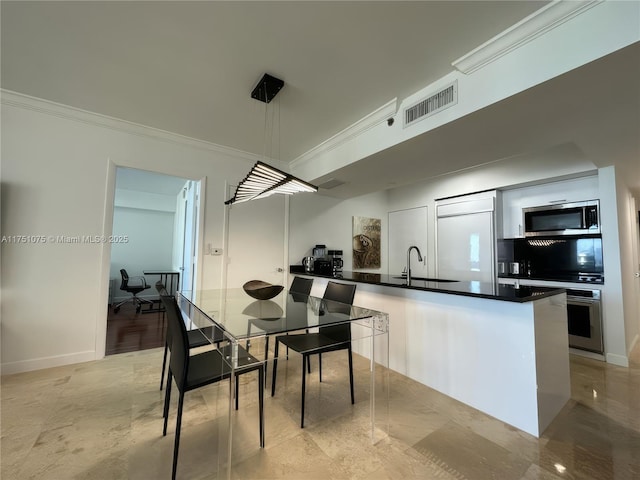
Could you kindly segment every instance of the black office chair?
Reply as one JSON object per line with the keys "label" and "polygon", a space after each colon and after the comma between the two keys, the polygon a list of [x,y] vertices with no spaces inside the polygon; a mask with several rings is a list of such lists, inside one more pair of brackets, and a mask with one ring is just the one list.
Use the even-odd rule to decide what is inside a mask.
{"label": "black office chair", "polygon": [[[224,337],[221,331],[212,326],[194,330],[187,330],[190,350],[191,349],[204,346],[211,344],[210,338],[217,345],[223,341]],[[171,346],[171,333],[168,327],[165,333],[165,344],[161,377],[160,390],[162,390],[165,375],[168,350]],[[160,296],[170,296],[165,286],[161,281],[157,281],[155,286]],[[162,315],[166,317],[166,312],[163,307]]]}
{"label": "black office chair", "polygon": [[152,301],[138,297],[137,295],[145,290],[150,288],[150,285],[147,285],[144,277],[129,277],[125,269],[120,270],[122,280],[121,283],[120,290],[124,291],[133,295],[132,298],[123,301],[114,306],[114,313],[118,313],[122,305],[129,302],[133,302],[136,307],[136,313],[140,313],[142,304],[152,304]]}
{"label": "black office chair", "polygon": [[[276,336],[271,395],[274,396],[276,383],[278,351],[280,343],[302,355],[301,428],[304,428],[304,418],[306,375],[310,355],[319,354],[319,380],[322,381],[322,369],[321,354],[328,352],[346,349],[348,353],[351,402],[354,405],[353,369],[352,358],[351,335],[350,323],[346,323],[332,326],[320,327],[318,333],[311,333]],[[355,293],[356,285],[351,285],[328,282],[323,298],[323,307],[329,312],[349,315],[350,305],[352,305]]]}
{"label": "black office chair", "polygon": [[[177,467],[184,396],[186,392],[215,383],[230,377],[232,370],[224,358],[229,352],[227,348],[211,350],[190,356],[188,334],[178,305],[174,297],[168,296],[160,296],[166,311],[168,320],[168,329],[171,333],[171,354],[167,378],[167,383],[163,413],[164,417],[163,436],[166,436],[172,381],[172,377],[175,381],[179,392],[172,472],[172,480],[175,480]],[[263,413],[264,385],[264,374],[263,363],[247,353],[242,347],[238,346],[238,368],[235,372],[236,378],[236,410],[238,406],[238,376],[256,370],[258,371],[259,424],[260,447],[264,448],[264,417]]]}

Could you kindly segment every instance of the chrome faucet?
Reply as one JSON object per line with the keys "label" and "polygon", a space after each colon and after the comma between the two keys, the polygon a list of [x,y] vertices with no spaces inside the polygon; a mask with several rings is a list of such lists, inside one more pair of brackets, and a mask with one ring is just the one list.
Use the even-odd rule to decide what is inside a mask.
{"label": "chrome faucet", "polygon": [[416,246],[411,246],[408,248],[407,255],[407,262],[406,266],[407,278],[407,285],[411,285],[411,272],[410,263],[411,253],[412,249],[415,249],[417,253],[418,257],[418,261],[422,262],[423,260],[421,253],[418,247]]}

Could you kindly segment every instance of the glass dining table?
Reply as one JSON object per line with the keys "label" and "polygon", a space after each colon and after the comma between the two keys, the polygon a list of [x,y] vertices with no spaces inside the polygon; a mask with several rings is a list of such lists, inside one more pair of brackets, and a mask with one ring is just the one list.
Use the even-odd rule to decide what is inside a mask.
{"label": "glass dining table", "polygon": [[[360,368],[354,368],[356,383],[356,403],[347,407],[368,408],[367,435],[374,444],[388,436],[389,380],[388,372],[389,356],[389,319],[387,313],[366,308],[284,290],[270,300],[259,300],[251,297],[241,288],[182,291],[176,298],[190,330],[197,329],[214,348],[222,349],[225,362],[225,377],[229,379],[229,388],[218,403],[223,405],[225,420],[219,424],[215,466],[220,476],[230,478],[232,465],[241,457],[246,457],[248,448],[258,450],[260,446],[256,428],[255,443],[252,439],[253,427],[247,436],[245,425],[239,418],[244,413],[235,407],[236,385],[244,370],[258,362],[262,362],[266,373],[272,369],[275,339],[269,344],[269,339],[275,336],[318,331],[321,327],[349,324],[354,361]],[[269,442],[269,410],[276,408],[271,402],[277,402],[280,395],[273,397],[265,395],[264,412],[265,440],[267,447]],[[348,368],[344,366],[344,377],[348,384]],[[323,419],[336,412],[323,412]],[[280,352],[280,360],[285,358],[284,347]],[[297,377],[289,382],[299,386]],[[307,401],[311,394],[307,385]],[[334,363],[329,359],[322,363]],[[290,413],[299,416],[299,411]],[[343,415],[349,411],[336,413]]]}

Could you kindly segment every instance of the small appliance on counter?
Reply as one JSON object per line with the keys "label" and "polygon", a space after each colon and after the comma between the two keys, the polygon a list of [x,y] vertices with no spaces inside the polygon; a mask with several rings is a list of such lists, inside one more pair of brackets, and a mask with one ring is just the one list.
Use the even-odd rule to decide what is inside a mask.
{"label": "small appliance on counter", "polygon": [[315,259],[313,271],[318,274],[330,276],[332,273],[331,261],[322,259]]}
{"label": "small appliance on counter", "polygon": [[331,262],[326,257],[326,245],[320,244],[316,244],[312,251],[313,266],[311,271],[317,274],[331,276]]}
{"label": "small appliance on counter", "polygon": [[333,277],[342,277],[343,262],[342,258],[343,252],[342,250],[328,250],[328,254],[330,258],[331,266],[331,273]]}
{"label": "small appliance on counter", "polygon": [[302,264],[306,273],[310,273],[314,271],[315,261],[314,257],[312,256],[306,256],[308,257],[303,257],[302,262]]}
{"label": "small appliance on counter", "polygon": [[312,251],[312,254],[314,258],[320,260],[324,260],[326,255],[326,245],[316,244]]}
{"label": "small appliance on counter", "polygon": [[302,259],[302,264],[306,273],[313,273],[326,276],[341,277],[342,273],[343,262],[342,258],[343,252],[342,250],[327,250],[326,245],[318,244],[312,248],[312,256],[307,256]]}

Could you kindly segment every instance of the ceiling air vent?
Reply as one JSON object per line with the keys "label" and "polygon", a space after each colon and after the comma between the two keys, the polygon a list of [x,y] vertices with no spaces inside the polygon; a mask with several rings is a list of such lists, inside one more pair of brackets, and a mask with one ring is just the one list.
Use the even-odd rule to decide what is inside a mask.
{"label": "ceiling air vent", "polygon": [[420,120],[424,119],[441,111],[457,103],[458,96],[457,81],[454,82],[443,88],[434,94],[420,101],[404,110],[404,127],[410,126]]}

